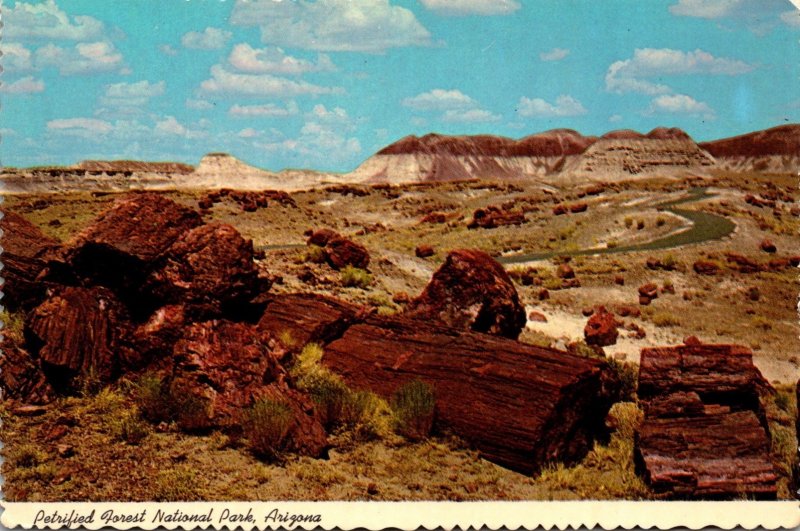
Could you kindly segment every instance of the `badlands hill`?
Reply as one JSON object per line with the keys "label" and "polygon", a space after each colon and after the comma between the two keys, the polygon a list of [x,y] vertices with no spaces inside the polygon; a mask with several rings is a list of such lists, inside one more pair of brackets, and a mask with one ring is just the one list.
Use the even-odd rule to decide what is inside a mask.
{"label": "badlands hill", "polygon": [[741,171],[755,170],[782,173],[794,173],[800,169],[800,124],[790,124],[719,140],[700,143],[699,146],[716,158],[718,165],[726,169]]}

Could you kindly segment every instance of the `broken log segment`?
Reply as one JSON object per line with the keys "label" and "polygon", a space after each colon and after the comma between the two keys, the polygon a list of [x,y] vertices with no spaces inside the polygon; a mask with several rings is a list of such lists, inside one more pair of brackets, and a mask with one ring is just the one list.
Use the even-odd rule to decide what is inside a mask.
{"label": "broken log segment", "polygon": [[639,429],[635,449],[635,461],[639,470],[656,493],[665,494],[672,498],[728,499],[747,496],[762,499],[775,499],[777,495],[777,476],[769,454],[769,439],[752,410],[699,417],[667,418],[652,418],[645,420]]}
{"label": "broken log segment", "polygon": [[364,388],[388,398],[403,384],[419,379],[433,386],[436,399],[436,422],[473,444],[487,459],[520,472],[533,473],[549,462],[576,462],[588,452],[596,436],[604,434],[603,421],[615,395],[616,381],[603,361],[584,358],[552,349],[537,347],[482,333],[468,332],[411,319],[370,316],[363,323],[350,326],[342,336],[326,347],[322,362],[354,388]]}

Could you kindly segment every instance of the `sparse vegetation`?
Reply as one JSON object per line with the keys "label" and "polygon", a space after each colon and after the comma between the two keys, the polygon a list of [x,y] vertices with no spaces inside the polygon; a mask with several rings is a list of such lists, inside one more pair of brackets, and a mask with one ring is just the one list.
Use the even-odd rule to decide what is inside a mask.
{"label": "sparse vegetation", "polygon": [[152,423],[171,422],[176,422],[178,426],[188,431],[205,429],[209,405],[207,401],[181,389],[176,383],[167,381],[159,375],[148,373],[138,379],[133,386],[133,395],[142,417]]}
{"label": "sparse vegetation", "polygon": [[324,248],[317,245],[311,244],[307,246],[305,251],[303,261],[308,262],[319,264],[326,262],[326,254]]}
{"label": "sparse vegetation", "polygon": [[680,325],[680,320],[677,316],[672,313],[668,311],[659,311],[654,313],[651,319],[654,325],[660,328],[673,327]]}
{"label": "sparse vegetation", "polygon": [[340,273],[342,285],[346,287],[356,287],[362,289],[366,289],[372,282],[372,277],[366,270],[347,265]]}
{"label": "sparse vegetation", "polygon": [[278,457],[291,427],[293,420],[293,411],[287,404],[276,400],[262,399],[255,402],[247,413],[245,421],[246,426],[245,433],[249,447],[256,455],[272,460]]}
{"label": "sparse vegetation", "polygon": [[427,436],[430,432],[433,421],[435,405],[434,390],[430,385],[420,380],[414,380],[403,385],[396,391],[392,401],[392,407],[397,419],[398,431],[409,439],[418,440]]}
{"label": "sparse vegetation", "polygon": [[202,499],[198,483],[197,471],[189,467],[183,466],[161,470],[156,477],[153,494],[154,500],[163,502],[176,501],[193,501]]}

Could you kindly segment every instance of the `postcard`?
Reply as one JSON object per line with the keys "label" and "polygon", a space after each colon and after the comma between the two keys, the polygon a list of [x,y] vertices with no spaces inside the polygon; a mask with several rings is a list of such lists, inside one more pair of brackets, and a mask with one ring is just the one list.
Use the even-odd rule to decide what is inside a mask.
{"label": "postcard", "polygon": [[296,528],[641,527],[795,527],[800,525],[798,266],[800,262],[800,9],[788,0],[527,1],[519,0],[80,0],[11,0],[2,5],[0,147],[2,298],[0,360],[3,526],[23,529]]}

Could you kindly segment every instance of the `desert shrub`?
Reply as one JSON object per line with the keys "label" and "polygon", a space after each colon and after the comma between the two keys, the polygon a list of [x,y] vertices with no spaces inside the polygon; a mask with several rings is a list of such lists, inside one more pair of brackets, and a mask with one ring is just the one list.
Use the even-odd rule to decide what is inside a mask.
{"label": "desert shrub", "polygon": [[286,347],[290,349],[297,347],[299,342],[292,334],[291,330],[285,329],[278,334],[278,340]]}
{"label": "desert shrub", "polygon": [[428,384],[420,380],[416,379],[399,387],[393,396],[392,407],[396,417],[398,432],[410,439],[417,440],[425,438],[430,432],[432,425],[435,406],[435,398],[433,388]]}
{"label": "desert shrub", "polygon": [[673,270],[678,266],[678,262],[672,254],[667,254],[661,261],[663,268],[667,270]]}
{"label": "desert shrub", "polygon": [[753,327],[762,329],[763,331],[768,331],[772,329],[772,322],[768,319],[762,316],[755,316],[751,319],[751,323]]}
{"label": "desert shrub", "polygon": [[372,283],[372,276],[365,270],[348,265],[342,269],[340,274],[342,285],[346,287],[356,287],[362,289],[364,289]]}
{"label": "desert shrub", "polygon": [[273,459],[278,456],[289,432],[293,419],[293,412],[287,404],[276,400],[262,399],[255,402],[247,413],[246,426],[246,435],[250,449],[258,456]]}
{"label": "desert shrub", "polygon": [[197,474],[194,469],[187,467],[181,467],[177,468],[163,470],[156,476],[153,491],[153,496],[156,501],[179,501],[183,502],[190,501],[195,501],[201,499],[200,491],[197,479]]}
{"label": "desert shrub", "polygon": [[138,416],[136,412],[126,411],[120,415],[113,417],[108,421],[113,435],[120,440],[129,444],[135,445],[142,441],[150,433],[147,424]]}
{"label": "desert shrub", "polygon": [[616,374],[620,382],[619,401],[632,402],[636,402],[636,394],[638,378],[638,366],[634,363],[619,361],[613,358],[608,358],[608,365]]}
{"label": "desert shrub", "polygon": [[22,339],[24,324],[24,317],[22,313],[10,312],[4,309],[5,310],[0,311],[0,323],[2,323],[2,327],[0,330],[3,336],[7,335],[12,338],[17,339]]}
{"label": "desert shrub", "polygon": [[790,412],[791,410],[793,400],[792,399],[790,392],[784,389],[776,389],[774,400],[777,407],[785,412]]}
{"label": "desert shrub", "polygon": [[187,391],[157,375],[147,373],[140,378],[133,384],[134,400],[143,419],[153,423],[168,422],[174,422],[182,429],[190,431],[203,429],[207,427],[209,402]]}
{"label": "desert shrub", "polygon": [[670,312],[662,311],[663,312],[658,312],[653,315],[651,320],[655,326],[663,328],[666,327],[671,327],[680,325],[680,321],[678,317]]}
{"label": "desert shrub", "polygon": [[633,224],[633,218],[629,216],[628,216],[624,218],[624,223],[627,228],[630,228]]}
{"label": "desert shrub", "polygon": [[304,261],[318,264],[326,262],[326,254],[324,248],[318,245],[310,244],[305,251],[304,257]]}
{"label": "desert shrub", "polygon": [[666,222],[665,218],[661,217],[658,217],[656,221],[656,226],[659,227],[660,227],[666,224]]}
{"label": "desert shrub", "polygon": [[573,354],[586,358],[595,359],[606,359],[605,355],[602,350],[593,347],[589,345],[583,340],[580,340],[569,343],[568,347],[568,351]]}
{"label": "desert shrub", "polygon": [[25,468],[33,468],[43,463],[47,458],[47,454],[36,446],[29,443],[25,443],[12,447],[8,452],[4,452],[4,456],[12,467]]}
{"label": "desert shrub", "polygon": [[612,240],[614,239],[610,240],[606,243],[606,247],[610,249],[615,248],[619,246],[619,242],[616,240]]}
{"label": "desert shrub", "polygon": [[645,221],[643,220],[637,220],[637,230],[641,230],[645,228]]}

